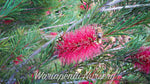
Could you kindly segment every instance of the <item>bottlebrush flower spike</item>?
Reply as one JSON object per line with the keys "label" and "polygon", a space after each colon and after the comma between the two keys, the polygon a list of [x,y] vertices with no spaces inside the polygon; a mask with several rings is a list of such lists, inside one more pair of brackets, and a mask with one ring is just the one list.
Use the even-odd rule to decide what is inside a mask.
{"label": "bottlebrush flower spike", "polygon": [[122,76],[120,75],[116,77],[115,77],[113,81],[114,84],[120,84],[120,81],[118,81],[122,79]]}
{"label": "bottlebrush flower spike", "polygon": [[80,7],[83,11],[85,9],[84,4],[86,7],[86,9],[91,9],[86,2],[83,2],[84,5],[80,5]]}
{"label": "bottlebrush flower spike", "polygon": [[[150,72],[150,47],[141,47],[138,52],[139,53],[135,53],[137,54],[133,56],[132,59],[136,59],[139,60],[133,63],[135,63],[135,67],[139,68],[140,70],[141,71],[147,73],[145,74],[149,74]],[[138,63],[138,61],[139,61],[139,62]]]}
{"label": "bottlebrush flower spike", "polygon": [[[34,71],[34,73],[33,73],[32,73],[31,77],[33,78],[34,76],[34,74],[35,73],[39,73],[39,72],[38,68],[36,71]],[[37,78],[37,75],[35,75],[35,78]],[[32,80],[33,80],[34,79],[32,79]]]}
{"label": "bottlebrush flower spike", "polygon": [[50,35],[57,35],[57,32],[51,32]]}
{"label": "bottlebrush flower spike", "polygon": [[88,81],[86,82],[81,82],[78,84],[94,84]]}
{"label": "bottlebrush flower spike", "polygon": [[92,25],[91,27],[89,24],[89,26],[85,26],[77,30],[74,31],[76,32],[69,32],[62,36],[63,41],[58,41],[58,43],[56,47],[58,55],[59,58],[63,65],[64,64],[70,64],[74,62],[75,62],[77,63],[81,58],[83,62],[86,59],[92,59],[94,55],[99,54],[101,53],[102,47],[100,45],[102,44],[98,44],[95,42],[96,38],[95,34],[95,30]]}
{"label": "bottlebrush flower spike", "polygon": [[30,70],[31,68],[32,67],[28,67],[27,70]]}
{"label": "bottlebrush flower spike", "polygon": [[7,25],[11,23],[12,22],[14,21],[12,20],[6,20],[5,19],[4,24],[8,24]]}
{"label": "bottlebrush flower spike", "polygon": [[50,11],[46,11],[46,15],[48,15],[52,13]]}
{"label": "bottlebrush flower spike", "polygon": [[[15,58],[18,59],[13,61],[15,64],[16,65],[20,64],[19,63],[19,61],[24,61],[20,58],[22,57],[22,53],[21,55]],[[17,62],[17,60],[18,60],[18,61]]]}
{"label": "bottlebrush flower spike", "polygon": [[[3,23],[7,25],[13,22],[15,20],[12,19],[10,20],[4,20]],[[6,16],[2,18],[7,18],[7,16]]]}
{"label": "bottlebrush flower spike", "polygon": [[18,65],[19,63],[19,61],[14,60],[13,63],[14,61],[15,65]]}
{"label": "bottlebrush flower spike", "polygon": [[17,60],[22,61],[24,61],[19,57],[17,57]]}

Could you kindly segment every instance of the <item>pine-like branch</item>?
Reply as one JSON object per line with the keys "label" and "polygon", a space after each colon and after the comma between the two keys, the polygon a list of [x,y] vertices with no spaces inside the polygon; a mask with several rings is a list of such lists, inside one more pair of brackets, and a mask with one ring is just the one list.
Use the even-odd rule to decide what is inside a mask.
{"label": "pine-like branch", "polygon": [[[25,64],[32,58],[36,55],[42,51],[40,50],[46,48],[49,44],[53,42],[55,38],[54,38],[52,39],[48,42],[46,43],[32,54],[28,57],[30,58],[24,61],[26,62],[21,63],[19,69],[22,68],[23,65]],[[86,17],[85,15],[83,19],[81,19],[68,28],[66,32],[68,32],[78,24],[82,22],[84,19],[89,17],[91,15],[87,15]],[[111,6],[123,1],[125,0],[116,0],[112,2],[110,2],[104,6],[105,7],[107,5]],[[16,81],[12,82],[13,79],[14,81],[14,76],[13,75],[9,78],[8,83],[13,83]],[[58,35],[62,35],[64,33],[62,32]],[[99,9],[103,9],[103,7],[101,8]],[[12,68],[15,69],[15,67]],[[15,74],[14,72],[13,74]],[[13,76],[13,77],[12,78],[12,76]]]}
{"label": "pine-like branch", "polygon": [[100,10],[100,12],[102,12],[107,8],[116,4],[124,1],[125,0],[114,0],[110,2],[107,2],[104,7],[102,7],[98,10]]}
{"label": "pine-like branch", "polygon": [[75,23],[77,21],[72,21],[72,22],[59,25],[53,26],[42,28],[39,30],[44,30],[54,28],[60,27],[71,24]]}
{"label": "pine-like branch", "polygon": [[[42,30],[40,31],[44,30],[54,28],[60,27],[71,24],[75,23],[77,21],[72,21],[72,22],[59,25],[52,26],[48,27],[45,27],[38,30]],[[1,39],[0,40],[0,41],[3,40],[10,38],[13,38],[15,36],[11,36],[9,37],[5,37]],[[25,36],[27,33],[28,32],[25,32]],[[32,34],[32,31],[31,32]]]}
{"label": "pine-like branch", "polygon": [[[131,8],[135,8],[140,7],[150,6],[150,4],[140,4],[136,5],[132,5],[122,6],[111,8],[106,7],[108,8],[104,7],[102,7],[101,10],[101,12],[106,11],[119,10],[123,8],[127,9]],[[60,27],[71,24],[75,23],[75,21],[72,21],[72,22],[59,25],[53,26],[42,28],[40,30],[50,29],[53,28]],[[119,3],[119,1],[113,2],[115,1],[111,2],[111,4],[105,4],[111,6],[116,3],[118,2]],[[9,37],[5,37],[1,39],[0,38],[0,42],[2,40],[8,39]],[[13,38],[13,36],[10,37],[11,38]],[[120,2],[123,1],[123,0],[120,1]]]}
{"label": "pine-like branch", "polygon": [[104,9],[101,11],[106,11],[119,10],[123,8],[127,9],[131,8],[135,8],[140,7],[150,6],[150,4],[136,4],[138,5],[133,5],[121,6],[112,8]]}

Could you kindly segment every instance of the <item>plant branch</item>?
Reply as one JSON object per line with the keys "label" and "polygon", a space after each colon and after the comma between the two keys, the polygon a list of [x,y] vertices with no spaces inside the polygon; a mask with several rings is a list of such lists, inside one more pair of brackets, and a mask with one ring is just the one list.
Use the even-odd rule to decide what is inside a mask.
{"label": "plant branch", "polygon": [[[101,12],[106,11],[119,10],[123,8],[135,8],[139,7],[150,6],[150,4],[140,4],[136,5],[132,5],[122,6],[111,8],[102,7],[101,10]],[[64,24],[53,26],[42,28],[40,30],[50,29],[53,28],[60,27],[70,24],[74,23],[76,21],[72,21],[72,22]],[[114,4],[115,3],[120,2],[118,1],[114,2],[111,2],[111,4],[107,4],[105,5],[110,5],[110,6]],[[5,38],[0,39],[0,41],[3,40],[10,38],[8,37],[3,37]],[[10,37],[11,39],[13,36]],[[122,1],[124,0],[120,0]]]}
{"label": "plant branch", "polygon": [[[51,40],[46,43],[41,47],[35,51],[34,50],[33,54],[31,54],[27,60],[24,61],[26,62],[21,63],[19,68],[20,68],[24,65],[32,58],[36,55],[42,51],[40,50],[46,48],[49,44],[53,42],[55,38],[52,38]],[[72,26],[69,27],[66,32],[70,31],[70,30],[76,26],[77,24],[82,22],[84,20],[82,19],[80,20],[72,25]],[[10,77],[8,81],[9,82],[10,82],[14,79],[11,79],[14,77]],[[63,34],[63,31],[58,35],[59,36]],[[15,69],[15,65],[14,67],[11,69]],[[85,20],[85,17],[84,18]]]}
{"label": "plant branch", "polygon": [[102,12],[107,8],[111,6],[121,2],[125,0],[114,0],[110,2],[107,2],[104,7],[101,7],[100,10],[99,8],[100,12]]}
{"label": "plant branch", "polygon": [[[72,22],[59,25],[47,27],[39,29],[39,30],[43,30],[48,29],[60,27],[71,24],[75,23],[75,21],[72,21]],[[1,39],[0,38],[0,42],[2,40],[8,39],[9,37],[5,37]],[[14,36],[10,36],[10,37],[11,38],[15,37]],[[25,32],[25,36],[27,33],[28,32]],[[32,32],[32,31],[31,30],[31,32]]]}
{"label": "plant branch", "polygon": [[77,21],[72,21],[72,22],[59,25],[53,26],[43,28],[39,29],[42,30],[54,28],[60,27],[71,24],[75,23]]}
{"label": "plant branch", "polygon": [[138,4],[136,5],[132,5],[122,6],[111,8],[104,9],[101,11],[106,11],[119,10],[125,8],[126,9],[130,8],[134,8],[141,7],[150,6],[150,4]]}
{"label": "plant branch", "polygon": [[[24,61],[26,62],[21,63],[19,69],[23,67],[22,66],[26,64],[29,60],[42,51],[40,50],[46,48],[49,44],[53,42],[55,38],[53,38],[48,42],[46,43],[41,47],[35,51],[33,52],[35,53],[31,54],[27,60]],[[86,17],[85,15],[83,19],[81,19],[68,28],[66,32],[68,32],[78,24],[82,22],[84,19],[89,17],[90,16],[89,13]],[[114,3],[110,2],[107,4],[112,5],[113,5],[123,1],[124,0],[115,0],[115,2]],[[11,76],[8,81],[9,82],[10,82],[14,79],[14,75],[13,77]],[[62,35],[63,34],[63,30],[62,32],[58,35]],[[106,5],[105,4],[105,6],[106,6]],[[14,68],[14,67],[13,66],[13,68]],[[15,72],[14,73],[15,75]]]}
{"label": "plant branch", "polygon": [[104,35],[104,37],[108,35],[110,35],[118,31],[123,30],[127,28],[132,27],[143,22],[143,21],[146,19],[142,20],[128,27],[125,27],[118,30],[112,32],[108,34]]}

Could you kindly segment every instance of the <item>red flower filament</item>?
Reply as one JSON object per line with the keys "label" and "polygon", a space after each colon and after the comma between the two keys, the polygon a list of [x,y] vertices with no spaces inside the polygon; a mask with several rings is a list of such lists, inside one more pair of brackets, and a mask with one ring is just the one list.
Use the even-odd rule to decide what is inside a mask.
{"label": "red flower filament", "polygon": [[[13,62],[15,63],[15,65],[18,65],[19,64],[19,61],[22,62],[23,60],[21,59],[22,55],[20,55],[20,56],[16,57],[17,60],[13,60]],[[18,60],[18,61],[17,61]]]}
{"label": "red flower filament", "polygon": [[[87,9],[91,9],[86,2],[83,2],[84,5],[80,5],[80,7],[82,10]],[[85,7],[86,5],[86,9]]]}
{"label": "red flower filament", "polygon": [[134,55],[132,59],[136,59],[139,60],[135,62],[135,67],[139,68],[142,72],[144,72],[148,74],[150,73],[150,47],[141,47],[136,55]]}
{"label": "red flower filament", "polygon": [[82,59],[82,61],[86,59],[92,59],[94,55],[101,53],[102,46],[101,48],[99,43],[98,45],[95,41],[96,39],[95,33],[95,29],[91,26],[85,26],[77,30],[74,31],[76,32],[72,32],[72,31],[65,34],[62,38],[63,40],[58,42],[56,49],[57,49],[58,56],[63,64],[68,63],[66,64],[70,64],[74,62],[78,63],[77,62],[81,59]]}

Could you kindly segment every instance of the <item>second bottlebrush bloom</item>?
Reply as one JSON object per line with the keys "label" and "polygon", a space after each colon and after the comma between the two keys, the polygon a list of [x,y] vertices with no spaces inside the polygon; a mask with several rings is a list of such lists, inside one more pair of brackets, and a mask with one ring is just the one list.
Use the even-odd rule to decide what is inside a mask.
{"label": "second bottlebrush bloom", "polygon": [[90,7],[89,6],[86,2],[85,2],[83,2],[83,5],[80,5],[80,9],[84,10],[87,9],[85,10],[90,9],[92,8]]}
{"label": "second bottlebrush bloom", "polygon": [[70,64],[75,62],[76,63],[81,59],[83,61],[87,59],[92,59],[95,55],[100,54],[103,49],[101,46],[101,43],[97,43],[96,41],[97,37],[95,36],[96,32],[94,27],[89,25],[90,26],[85,26],[74,31],[74,32],[72,31],[67,33],[62,36],[62,40],[60,41],[58,41],[58,43],[56,47],[57,51],[56,51],[58,54],[58,56],[60,60],[63,64]]}
{"label": "second bottlebrush bloom", "polygon": [[133,54],[132,59],[136,59],[136,61],[134,61],[135,67],[139,68],[140,70],[141,71],[147,73],[145,74],[149,74],[150,72],[150,47],[141,47],[138,52],[134,55]]}

